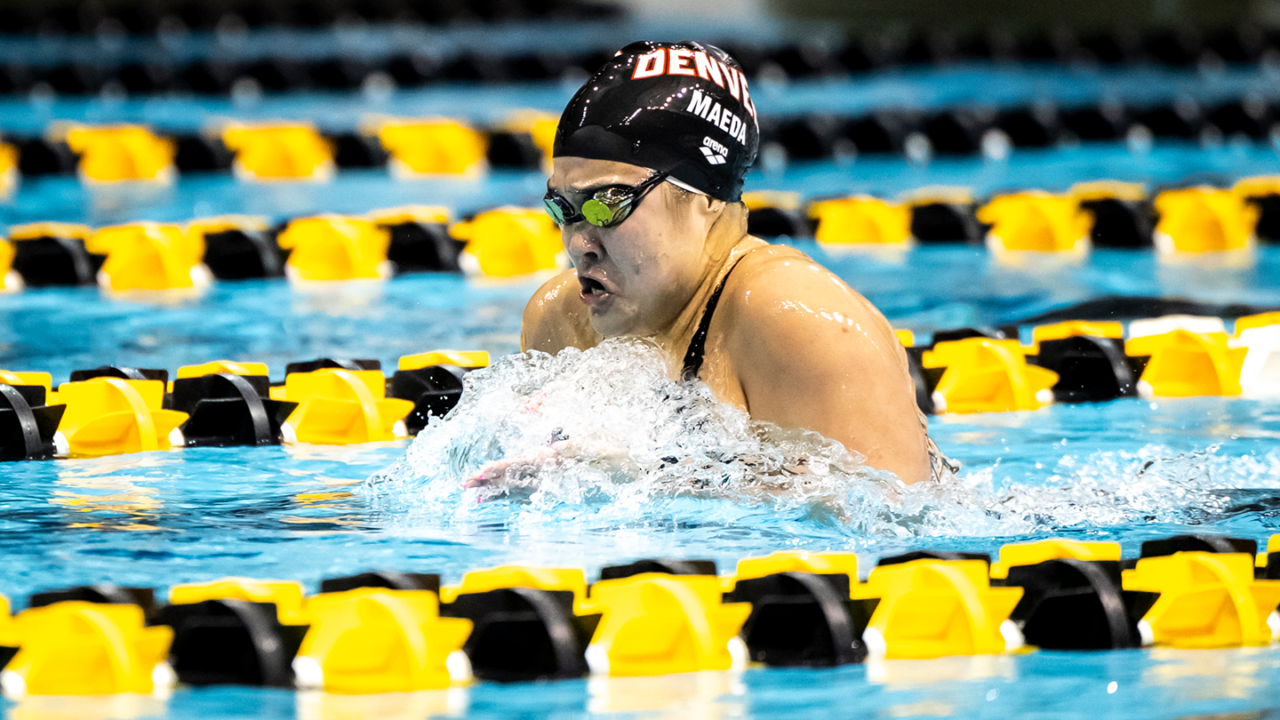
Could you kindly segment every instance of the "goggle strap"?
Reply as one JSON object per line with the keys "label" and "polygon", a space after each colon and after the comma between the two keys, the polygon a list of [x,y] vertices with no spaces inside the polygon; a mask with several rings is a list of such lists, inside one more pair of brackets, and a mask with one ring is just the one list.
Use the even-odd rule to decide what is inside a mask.
{"label": "goggle strap", "polygon": [[683,182],[671,176],[667,176],[664,180],[683,190],[700,195],[705,195],[708,194]]}

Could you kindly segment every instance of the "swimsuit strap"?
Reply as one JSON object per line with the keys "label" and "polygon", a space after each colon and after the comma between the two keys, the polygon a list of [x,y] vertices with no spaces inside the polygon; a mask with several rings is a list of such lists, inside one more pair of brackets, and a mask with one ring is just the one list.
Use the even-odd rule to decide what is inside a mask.
{"label": "swimsuit strap", "polygon": [[690,342],[683,363],[682,380],[690,380],[698,378],[700,370],[705,358],[705,345],[711,321],[718,302],[730,275],[747,253],[743,253],[731,266],[719,283],[708,300],[699,325]]}

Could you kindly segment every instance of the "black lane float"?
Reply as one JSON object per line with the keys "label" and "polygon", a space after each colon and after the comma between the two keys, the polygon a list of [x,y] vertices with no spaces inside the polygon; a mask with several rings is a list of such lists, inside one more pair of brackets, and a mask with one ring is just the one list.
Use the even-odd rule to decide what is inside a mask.
{"label": "black lane float", "polygon": [[252,602],[235,599],[218,599],[188,604],[170,604],[159,610],[155,623],[172,627],[175,635],[170,651],[170,662],[180,682],[195,685],[231,684],[282,687],[292,687],[294,678],[291,664],[308,629],[307,625],[282,624],[278,618],[277,604],[268,602]]}
{"label": "black lane float", "polygon": [[458,595],[453,602],[441,606],[441,616],[467,618],[475,624],[464,646],[474,675],[479,679],[504,682],[575,678],[584,676],[588,670],[585,652],[602,615],[596,614],[576,615],[574,609],[574,592],[514,587]]}
{"label": "black lane float", "polygon": [[1135,357],[1126,355],[1124,339],[1089,336],[1076,336],[1062,339],[1040,341],[1038,355],[1029,356],[1027,361],[1058,373],[1060,380],[1052,387],[1056,402],[1095,402],[1137,395],[1137,382],[1150,357]]}
{"label": "black lane float", "polygon": [[0,384],[0,460],[24,460],[47,459],[53,457],[56,451],[54,437],[65,410],[65,404],[47,405],[45,387],[37,385],[10,385]]}
{"label": "black lane float", "polygon": [[282,440],[282,426],[298,403],[270,399],[270,383],[267,375],[241,375],[229,373],[214,373],[197,377],[179,378],[174,383],[169,406],[190,416],[179,428],[188,447],[222,447],[242,445],[252,446],[280,444]]}
{"label": "black lane float", "polygon": [[758,578],[738,580],[733,591],[725,595],[725,602],[749,602],[753,609],[742,629],[741,634],[753,661],[775,666],[825,667],[862,662],[868,653],[862,637],[879,600],[850,600],[850,578],[843,574],[823,574],[799,572],[781,572]]}
{"label": "black lane float", "polygon": [[1004,585],[1022,587],[1025,593],[1010,617],[1020,628],[1027,643],[1044,649],[1085,650],[1136,648],[1144,644],[1137,623],[1156,601],[1158,594],[1123,590],[1121,578],[1122,567],[1119,561],[1086,561],[1074,559],[1056,559],[1034,565],[1010,567]]}

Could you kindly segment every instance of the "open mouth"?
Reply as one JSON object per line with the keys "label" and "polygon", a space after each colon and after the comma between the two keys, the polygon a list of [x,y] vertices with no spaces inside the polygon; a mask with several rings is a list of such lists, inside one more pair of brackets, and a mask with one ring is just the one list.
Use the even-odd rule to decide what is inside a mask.
{"label": "open mouth", "polygon": [[602,296],[608,292],[602,283],[592,278],[583,276],[579,276],[579,280],[582,288],[582,295]]}

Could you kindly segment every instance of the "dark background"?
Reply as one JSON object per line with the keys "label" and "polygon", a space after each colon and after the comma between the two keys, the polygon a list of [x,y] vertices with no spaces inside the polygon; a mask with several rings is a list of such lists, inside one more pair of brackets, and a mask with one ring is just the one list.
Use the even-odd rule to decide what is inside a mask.
{"label": "dark background", "polygon": [[[957,33],[992,31],[1016,33],[1069,29],[1079,31],[1128,28],[1136,32],[1156,28],[1226,28],[1246,24],[1280,28],[1280,0],[1079,0],[1051,2],[1031,0],[776,0],[736,3],[699,1],[654,3],[641,0],[600,0],[601,6],[619,6],[630,15],[668,14],[693,18],[710,14],[721,16],[762,14],[827,21],[856,30],[935,30]],[[241,13],[251,26],[260,21],[294,25],[327,24],[345,15],[351,19],[444,22],[469,19],[491,20],[557,17],[557,10],[569,4],[560,0],[365,0],[354,2],[330,0],[79,0],[0,0],[0,28],[12,32],[32,32],[25,19],[39,15],[44,23],[43,32],[93,32],[103,17],[121,17],[131,30],[144,31],[167,14],[180,18],[194,30],[228,12]]]}
{"label": "dark background", "polygon": [[1254,23],[1270,26],[1280,25],[1280,3],[1269,0],[867,0],[846,3],[838,0],[770,0],[767,5],[770,12],[788,16],[829,19],[855,28],[888,29],[897,27],[969,32],[991,29],[1006,30],[1010,32],[1045,31],[1066,27],[1081,30],[1100,30],[1127,26],[1135,30],[1173,27],[1224,28],[1243,23]]}

